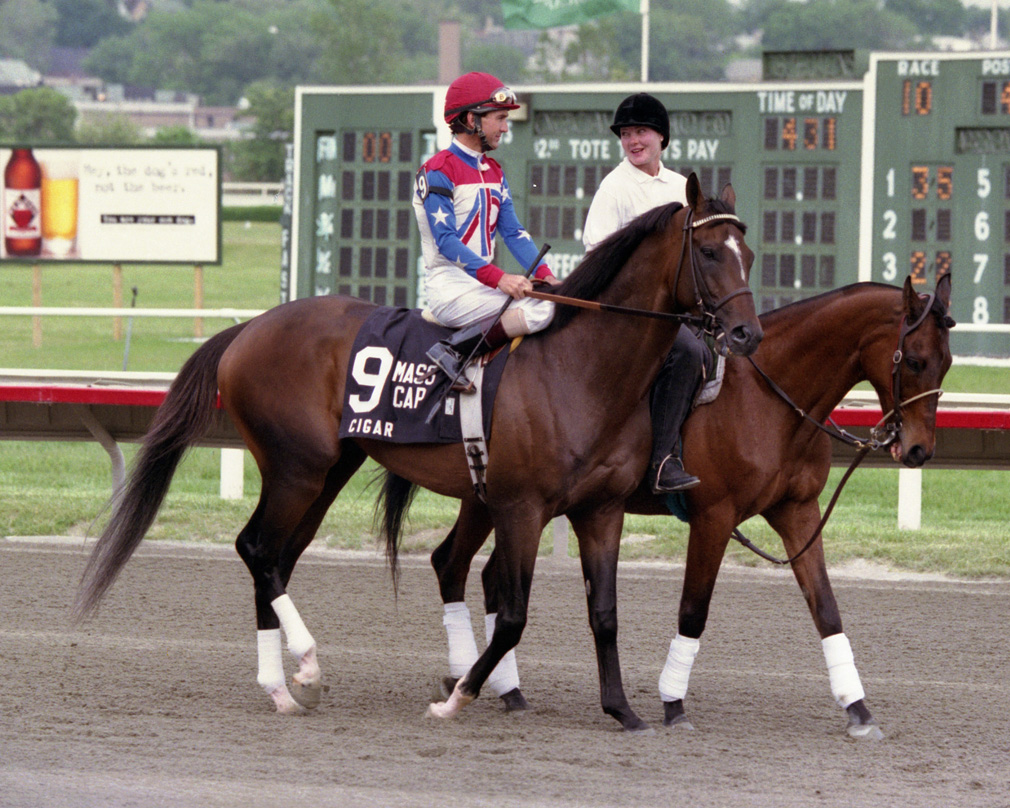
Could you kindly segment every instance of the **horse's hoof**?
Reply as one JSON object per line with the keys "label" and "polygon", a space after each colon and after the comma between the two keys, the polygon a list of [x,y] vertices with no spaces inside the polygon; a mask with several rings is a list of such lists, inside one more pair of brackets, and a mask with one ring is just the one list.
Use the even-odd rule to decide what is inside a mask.
{"label": "horse's hoof", "polygon": [[306,712],[305,708],[296,702],[292,697],[286,686],[282,685],[272,690],[268,694],[274,705],[275,712],[280,715],[300,715]]}
{"label": "horse's hoof", "polygon": [[651,726],[630,710],[617,714],[612,715],[619,721],[626,732],[633,734],[650,734],[654,732]]}
{"label": "horse's hoof", "polygon": [[514,689],[503,695],[500,698],[504,706],[505,713],[527,711],[532,709],[519,688]]}
{"label": "horse's hoof", "polygon": [[693,724],[687,719],[682,699],[673,701],[663,702],[664,708],[664,715],[663,724],[666,728],[693,731],[694,729]]}
{"label": "horse's hoof", "polygon": [[441,677],[435,692],[435,701],[447,701],[451,695],[455,688],[458,678],[449,676]]}
{"label": "horse's hoof", "polygon": [[451,709],[447,702],[440,702],[436,703],[430,703],[424,715],[429,718],[435,718],[444,720],[455,717],[457,712]]}
{"label": "horse's hoof", "polygon": [[849,737],[855,740],[860,741],[868,740],[873,741],[878,741],[884,739],[884,734],[876,724],[871,723],[869,724],[850,724],[846,727],[846,731]]}
{"label": "horse's hoof", "polygon": [[323,685],[321,680],[317,680],[306,682],[300,682],[293,679],[292,684],[290,689],[291,695],[295,702],[302,707],[309,710],[315,709],[320,704],[323,692],[328,691],[329,687]]}

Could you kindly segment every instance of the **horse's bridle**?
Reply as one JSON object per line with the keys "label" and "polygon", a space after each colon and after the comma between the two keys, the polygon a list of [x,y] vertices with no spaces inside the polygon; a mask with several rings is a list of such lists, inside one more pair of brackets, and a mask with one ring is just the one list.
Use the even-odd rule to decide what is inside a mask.
{"label": "horse's bridle", "polygon": [[904,357],[904,342],[907,335],[915,331],[932,312],[935,296],[935,291],[925,296],[926,304],[921,314],[909,326],[906,316],[902,316],[896,348],[892,357],[891,384],[891,392],[893,407],[871,431],[871,436],[879,440],[883,439],[882,445],[887,445],[895,440],[900,430],[902,419],[901,414],[902,408],[919,399],[933,395],[942,396],[942,388],[931,389],[902,401],[900,397],[901,387],[901,369]]}
{"label": "horse's bridle", "polygon": [[942,387],[928,390],[904,400],[900,401],[901,379],[901,367],[903,363],[905,338],[919,327],[931,313],[935,298],[935,292],[930,292],[923,312],[909,325],[904,314],[900,322],[897,346],[892,356],[891,391],[894,409],[884,415],[870,431],[870,440],[866,441],[842,429],[829,417],[830,428],[815,419],[793,402],[787,394],[748,357],[753,367],[773,391],[789,405],[795,412],[831,437],[856,448],[857,452],[852,462],[840,481],[825,510],[823,517],[807,542],[797,553],[787,559],[779,559],[760,549],[742,534],[737,527],[733,529],[732,537],[763,558],[779,565],[790,564],[804,554],[813,544],[824,528],[846,482],[869,451],[887,447],[897,439],[901,426],[901,411],[903,407],[919,399],[933,395],[942,396]]}
{"label": "horse's bridle", "polygon": [[742,225],[741,221],[736,215],[728,213],[713,214],[692,222],[693,209],[688,206],[684,228],[685,236],[682,240],[682,248],[673,287],[676,292],[685,260],[685,251],[690,255],[689,261],[695,288],[695,307],[700,311],[701,315],[675,313],[636,308],[578,299],[536,290],[527,292],[528,297],[579,308],[659,319],[697,326],[707,333],[714,336],[718,326],[716,312],[735,297],[745,294],[753,295],[752,290],[746,285],[713,302],[713,297],[697,265],[693,247],[693,233],[695,229],[717,220],[732,221]]}
{"label": "horse's bridle", "polygon": [[673,287],[675,295],[678,287],[686,253],[688,254],[695,292],[695,307],[701,312],[700,325],[703,331],[711,336],[715,336],[718,325],[716,314],[725,305],[737,296],[745,294],[754,295],[748,284],[739,288],[715,301],[698,267],[693,244],[693,235],[695,230],[714,221],[732,221],[742,226],[741,220],[735,214],[727,213],[712,214],[696,220],[693,219],[694,209],[688,206],[683,230],[685,235],[682,241],[682,250]]}

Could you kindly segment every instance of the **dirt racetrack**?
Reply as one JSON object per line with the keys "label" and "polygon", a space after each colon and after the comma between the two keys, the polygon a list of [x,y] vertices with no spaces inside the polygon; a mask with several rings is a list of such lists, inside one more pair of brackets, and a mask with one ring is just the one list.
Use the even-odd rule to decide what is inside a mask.
{"label": "dirt racetrack", "polygon": [[[296,571],[289,590],[316,638],[329,688],[318,711],[302,717],[278,717],[258,686],[251,581],[231,548],[145,543],[127,566],[96,619],[79,627],[69,624],[69,606],[87,554],[79,541],[0,541],[0,805],[5,808],[355,806],[628,806],[931,806],[1010,806],[1010,627],[1010,582],[976,583],[834,576],[834,583],[870,705],[887,737],[881,742],[853,743],[844,733],[844,714],[831,700],[820,644],[797,587],[788,572],[724,569],[691,683],[688,707],[696,732],[664,730],[656,685],[674,625],[682,568],[670,565],[622,565],[620,576],[620,646],[625,685],[634,708],[656,728],[650,736],[627,736],[600,710],[596,667],[578,564],[542,558],[534,583],[530,619],[519,653],[520,675],[533,712],[507,715],[485,694],[456,720],[443,724],[423,715],[437,680],[447,667],[438,588],[425,558],[406,557],[398,600],[380,556],[309,551]],[[479,577],[472,575],[468,595],[472,614],[480,617]]]}

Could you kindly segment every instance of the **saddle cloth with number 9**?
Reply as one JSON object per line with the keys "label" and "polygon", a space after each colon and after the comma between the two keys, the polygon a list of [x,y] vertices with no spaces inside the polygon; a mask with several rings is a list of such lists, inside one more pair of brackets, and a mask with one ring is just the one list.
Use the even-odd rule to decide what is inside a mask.
{"label": "saddle cloth with number 9", "polygon": [[[425,321],[419,309],[380,307],[366,321],[356,336],[349,362],[339,438],[365,438],[398,443],[459,443],[463,441],[459,415],[459,392],[446,392],[450,380],[426,357],[426,351],[436,342],[452,334],[451,329]],[[503,350],[490,356],[484,369],[481,390],[484,435],[489,437],[492,406],[508,352]],[[425,422],[438,401],[443,401],[431,423]]]}

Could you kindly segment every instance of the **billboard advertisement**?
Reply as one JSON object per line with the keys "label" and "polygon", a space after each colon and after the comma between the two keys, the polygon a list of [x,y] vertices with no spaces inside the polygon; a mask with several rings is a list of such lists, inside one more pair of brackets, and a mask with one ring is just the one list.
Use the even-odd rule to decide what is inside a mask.
{"label": "billboard advertisement", "polygon": [[0,242],[0,260],[28,262],[135,262],[220,264],[220,151],[216,148],[49,148],[15,144],[0,148],[0,166],[4,167],[2,194],[2,238]]}

